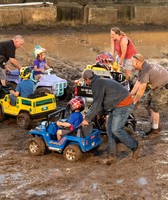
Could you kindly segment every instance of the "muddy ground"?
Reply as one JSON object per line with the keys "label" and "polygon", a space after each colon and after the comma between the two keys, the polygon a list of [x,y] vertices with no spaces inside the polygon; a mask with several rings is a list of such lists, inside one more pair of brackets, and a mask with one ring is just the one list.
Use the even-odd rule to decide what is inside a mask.
{"label": "muddy ground", "polygon": [[[140,103],[134,112],[137,122],[137,132],[133,135],[141,144],[138,161],[134,161],[128,158],[130,151],[120,144],[118,146],[118,159],[115,163],[109,164],[104,164],[102,160],[90,153],[85,154],[82,160],[75,163],[69,163],[64,160],[62,154],[51,152],[43,156],[35,157],[29,155],[27,147],[27,142],[29,138],[25,130],[19,129],[16,125],[15,119],[7,119],[0,124],[0,136],[1,140],[0,151],[0,199],[3,200],[11,199],[24,200],[30,199],[35,200],[54,200],[58,199],[75,200],[134,200],[168,200],[168,194],[168,115],[167,117],[168,110],[167,106],[162,112],[161,119],[162,132],[157,137],[144,137],[140,134],[142,130],[148,130],[150,127],[150,120],[143,105]],[[55,69],[58,75],[67,78],[71,85],[73,80],[79,77],[85,63],[66,60],[59,57],[50,57],[49,60],[52,66],[57,66]],[[16,34],[21,34],[31,42],[32,46],[36,44],[34,35],[37,30],[17,28],[5,29],[0,30],[1,35],[1,39],[9,38]],[[18,56],[22,63],[30,64],[32,60],[26,51],[21,51]],[[71,31],[71,28],[61,30],[61,35],[67,31]],[[106,136],[102,136],[105,145],[107,140]],[[52,34],[53,29],[49,32],[45,31],[46,34]],[[158,62],[165,63],[165,60],[158,60]],[[94,56],[96,49],[92,48]],[[32,39],[30,39],[32,34]]]}

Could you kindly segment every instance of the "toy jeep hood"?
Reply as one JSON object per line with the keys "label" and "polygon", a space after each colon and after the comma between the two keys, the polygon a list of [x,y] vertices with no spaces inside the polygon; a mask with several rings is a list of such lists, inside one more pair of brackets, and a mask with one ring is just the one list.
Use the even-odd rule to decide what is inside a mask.
{"label": "toy jeep hood", "polygon": [[50,75],[44,75],[40,78],[39,83],[38,81],[35,87],[36,88],[40,86],[53,86],[53,84],[58,83],[65,83],[65,85],[67,85],[67,81],[66,80],[59,77],[54,74]]}

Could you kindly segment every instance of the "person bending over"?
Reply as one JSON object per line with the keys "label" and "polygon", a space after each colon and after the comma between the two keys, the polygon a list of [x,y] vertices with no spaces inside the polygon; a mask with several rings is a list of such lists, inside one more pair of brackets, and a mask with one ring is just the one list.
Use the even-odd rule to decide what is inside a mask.
{"label": "person bending over", "polygon": [[16,49],[21,48],[23,47],[24,41],[23,37],[20,35],[16,35],[13,39],[0,42],[0,56],[2,56],[4,57],[4,61],[3,62],[5,63],[4,67],[0,67],[0,79],[3,86],[6,86],[6,75],[5,70],[10,71],[10,67],[8,63],[10,62],[12,65],[20,70],[22,66],[20,64],[16,58],[15,57],[15,53]]}

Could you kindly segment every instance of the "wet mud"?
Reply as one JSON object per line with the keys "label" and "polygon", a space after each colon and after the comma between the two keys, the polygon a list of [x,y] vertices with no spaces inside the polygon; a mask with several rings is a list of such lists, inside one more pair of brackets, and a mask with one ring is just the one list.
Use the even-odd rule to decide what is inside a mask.
{"label": "wet mud", "polygon": [[[64,160],[62,154],[50,152],[43,156],[32,156],[28,153],[27,142],[29,138],[27,131],[21,129],[16,126],[16,119],[9,118],[0,123],[0,136],[1,140],[0,151],[0,199],[5,200],[11,199],[24,200],[30,199],[35,200],[44,200],[48,199],[53,200],[57,199],[76,200],[157,200],[168,200],[168,146],[168,107],[164,108],[161,114],[161,125],[162,129],[160,135],[144,137],[141,131],[147,131],[150,127],[150,119],[142,103],[140,103],[134,111],[137,122],[136,132],[132,135],[140,142],[140,148],[137,161],[133,161],[130,157],[131,152],[122,144],[118,144],[118,159],[109,163],[105,163],[101,156],[96,156],[92,153],[85,153],[82,160],[75,163],[70,163]],[[23,65],[31,65],[33,60],[32,50],[36,44],[40,44],[47,49],[47,59],[50,66],[53,66],[57,75],[67,79],[70,85],[73,86],[73,80],[79,78],[82,71],[87,64],[93,64],[98,51],[100,50],[104,51],[109,49],[108,37],[103,48],[101,48],[101,38],[103,42],[104,36],[99,38],[100,45],[91,42],[83,31],[80,36],[75,37],[80,33],[73,30],[72,32],[68,29],[61,31],[42,31],[21,29],[1,30],[0,40],[7,39],[19,33],[24,36],[26,42],[25,46],[25,50],[17,50],[17,56]],[[167,66],[168,61],[166,56],[161,55],[149,57],[150,60],[155,61]],[[103,141],[102,147],[107,143],[107,135],[102,135]],[[91,41],[95,42],[91,34],[90,32]],[[73,60],[72,52],[75,55]],[[162,48],[167,48],[165,44]],[[70,44],[74,48],[69,48]],[[62,46],[62,51],[59,46]]]}

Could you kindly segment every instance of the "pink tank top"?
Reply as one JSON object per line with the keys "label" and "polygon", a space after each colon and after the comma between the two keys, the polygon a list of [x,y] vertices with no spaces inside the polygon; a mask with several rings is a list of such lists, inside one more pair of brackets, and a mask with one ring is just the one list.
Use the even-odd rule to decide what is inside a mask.
{"label": "pink tank top", "polygon": [[125,58],[130,59],[133,55],[137,53],[135,46],[134,46],[132,41],[127,37],[126,36],[122,36],[119,41],[115,40],[114,43],[114,49],[117,53],[120,58],[122,53],[121,50],[121,45],[120,44],[122,39],[125,37],[128,39],[127,49],[126,53]]}

